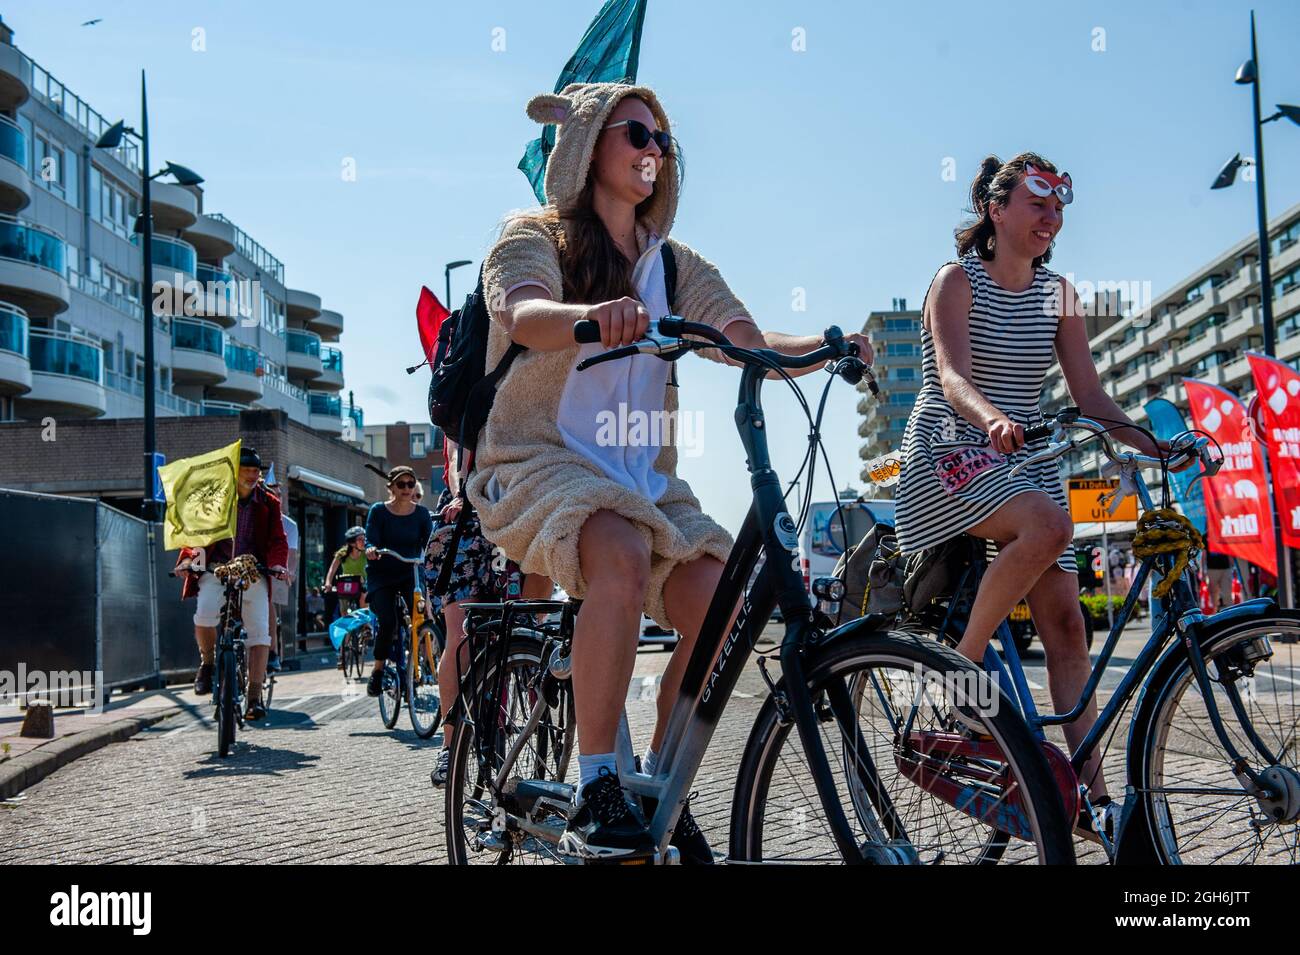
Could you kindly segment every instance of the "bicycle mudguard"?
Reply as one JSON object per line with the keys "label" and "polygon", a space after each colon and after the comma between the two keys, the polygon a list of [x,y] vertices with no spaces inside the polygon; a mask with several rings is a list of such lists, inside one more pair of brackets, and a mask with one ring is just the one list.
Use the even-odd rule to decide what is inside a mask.
{"label": "bicycle mudguard", "polygon": [[[912,731],[907,737],[915,758],[910,758],[901,750],[895,749],[895,761],[901,773],[921,788],[957,809],[1014,837],[1032,841],[1033,833],[1018,789],[1006,793],[1007,775],[1000,748],[990,739],[974,740],[956,733]],[[1078,781],[1067,756],[1052,743],[1039,741],[1061,796],[1068,820],[1076,819],[1079,809]]]}
{"label": "bicycle mudguard", "polygon": [[823,646],[839,638],[863,633],[888,630],[894,623],[894,615],[879,613],[869,613],[849,621],[826,632],[815,641],[816,646]]}

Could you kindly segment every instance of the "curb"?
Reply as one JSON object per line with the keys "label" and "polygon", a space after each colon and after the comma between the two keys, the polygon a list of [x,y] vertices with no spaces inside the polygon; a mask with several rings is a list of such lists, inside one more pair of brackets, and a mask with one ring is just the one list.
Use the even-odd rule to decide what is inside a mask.
{"label": "curb", "polygon": [[0,764],[0,799],[7,799],[42,780],[63,766],[89,753],[115,742],[124,741],[146,728],[182,711],[182,707],[170,707],[144,716],[120,719],[92,729],[62,737]]}

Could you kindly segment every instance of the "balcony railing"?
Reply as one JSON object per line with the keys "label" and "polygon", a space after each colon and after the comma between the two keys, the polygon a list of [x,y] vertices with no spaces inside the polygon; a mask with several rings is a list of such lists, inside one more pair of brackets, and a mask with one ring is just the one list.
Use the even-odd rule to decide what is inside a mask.
{"label": "balcony railing", "polygon": [[342,375],[343,371],[343,356],[341,350],[323,345],[320,349],[320,353],[322,361],[322,366],[325,371],[332,371]]}
{"label": "balcony railing", "polygon": [[273,255],[248,235],[228,218],[219,213],[210,213],[209,218],[226,223],[232,227],[235,233],[237,251],[255,266],[271,273],[281,284],[284,280],[284,273],[283,264]]}
{"label": "balcony railing", "polygon": [[28,158],[26,137],[21,128],[6,116],[0,115],[0,155],[27,170]]}
{"label": "balcony railing", "polygon": [[229,370],[251,375],[256,375],[260,362],[260,356],[256,349],[227,340],[225,348],[225,362]]}
{"label": "balcony railing", "polygon": [[177,318],[172,321],[172,343],[174,348],[188,349],[210,353],[216,355],[223,355],[225,351],[225,337],[221,328],[215,325],[188,319]]}
{"label": "balcony railing", "polygon": [[224,311],[226,315],[235,315],[234,300],[235,278],[229,273],[201,263],[196,266],[196,278],[204,287],[205,292],[209,292],[224,299]]}
{"label": "balcony railing", "polygon": [[0,219],[0,257],[36,265],[54,272],[62,277],[66,275],[66,245],[62,237],[51,231],[8,215],[2,215]]}
{"label": "balcony railing", "polygon": [[326,415],[336,418],[342,418],[342,408],[340,398],[334,395],[316,392],[308,392],[310,414],[316,415]]}
{"label": "balcony railing", "polygon": [[286,332],[287,351],[316,356],[321,356],[321,346],[320,337],[314,333],[289,328]]}
{"label": "balcony railing", "polygon": [[354,406],[346,410],[346,415],[353,421],[355,428],[355,433],[359,435],[364,427],[364,413],[362,408]]}
{"label": "balcony railing", "polygon": [[188,243],[168,236],[160,236],[154,235],[152,245],[153,266],[193,275],[196,275],[197,257],[194,247]]}
{"label": "balcony railing", "polygon": [[236,416],[249,408],[245,405],[232,402],[210,400],[205,400],[202,404],[202,415],[207,416]]}
{"label": "balcony railing", "polygon": [[103,353],[98,343],[79,335],[45,329],[31,329],[29,333],[30,363],[33,371],[78,378],[100,384],[104,381]]}
{"label": "balcony railing", "polygon": [[[82,130],[93,143],[113,125],[23,53],[31,66],[31,89],[35,98],[69,122]],[[110,151],[118,160],[137,172],[141,170],[138,141],[130,134],[125,134],[119,147]]]}
{"label": "balcony railing", "polygon": [[307,392],[303,389],[282,378],[272,375],[268,375],[263,378],[264,384],[304,404],[308,402]]}
{"label": "balcony railing", "polygon": [[[172,410],[181,415],[198,415],[202,411],[199,403],[183,398],[160,388],[155,388],[155,399],[158,406]],[[144,382],[106,368],[105,373],[105,382],[108,388],[143,399],[144,395]]]}
{"label": "balcony railing", "polygon": [[0,350],[17,354],[24,357],[28,356],[29,321],[25,312],[18,307],[0,302]]}

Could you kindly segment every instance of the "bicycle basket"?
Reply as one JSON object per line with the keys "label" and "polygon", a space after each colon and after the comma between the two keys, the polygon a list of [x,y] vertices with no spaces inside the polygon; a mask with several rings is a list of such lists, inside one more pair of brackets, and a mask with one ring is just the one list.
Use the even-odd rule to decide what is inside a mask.
{"label": "bicycle basket", "polygon": [[247,589],[260,578],[255,557],[245,554],[234,558],[229,562],[212,567],[212,572],[223,584],[238,583],[243,589]]}

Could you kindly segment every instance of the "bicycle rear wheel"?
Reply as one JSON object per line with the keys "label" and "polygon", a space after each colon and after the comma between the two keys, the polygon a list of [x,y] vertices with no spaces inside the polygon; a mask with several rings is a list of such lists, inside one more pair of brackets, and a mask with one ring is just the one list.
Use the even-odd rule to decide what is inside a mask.
{"label": "bicycle rear wheel", "polygon": [[[573,753],[575,733],[569,684],[555,684],[545,672],[542,641],[514,636],[505,656],[505,678],[500,680],[495,663],[482,673],[471,672],[472,688],[462,688],[471,718],[461,717],[452,734],[444,816],[449,857],[452,864],[561,864],[571,861],[559,855],[555,847],[566,823],[565,812],[569,796],[564,784]],[[538,716],[506,771],[499,798],[490,781],[501,772],[511,749],[526,730],[534,712]]]}
{"label": "bicycle rear wheel", "polygon": [[406,676],[408,713],[414,730],[421,739],[427,739],[433,736],[440,723],[441,707],[437,675],[439,640],[433,624],[426,622],[421,627],[417,647],[408,653]]}
{"label": "bicycle rear wheel", "polygon": [[[834,778],[835,792],[865,862],[990,865],[1005,853],[1018,861],[1073,864],[1074,852],[1060,796],[1041,750],[1016,709],[995,691],[985,674],[956,653],[922,634],[880,632],[841,636],[808,653],[806,675]],[[730,855],[733,861],[778,863],[843,862],[792,718],[783,714],[775,696],[769,696],[757,717],[741,761],[732,806]],[[958,722],[954,703],[978,700],[982,705],[964,706]]]}
{"label": "bicycle rear wheel", "polygon": [[216,671],[217,677],[217,698],[216,717],[218,737],[218,755],[222,758],[228,756],[236,735],[237,680],[238,676],[235,655],[232,650],[218,650]]}
{"label": "bicycle rear wheel", "polygon": [[381,691],[379,698],[380,713],[384,726],[388,729],[393,729],[397,723],[400,712],[402,700],[402,676],[401,672],[393,661],[389,660],[385,662],[382,673]]}
{"label": "bicycle rear wheel", "polygon": [[[1129,756],[1130,778],[1136,780],[1156,854],[1163,864],[1300,864],[1300,767],[1296,750],[1300,716],[1300,611],[1278,610],[1268,616],[1209,625],[1200,642],[1216,705],[1225,733],[1250,766],[1275,790],[1276,798],[1261,799],[1244,790],[1210,720],[1206,701],[1184,651],[1169,651],[1149,676],[1134,718]],[[1252,733],[1279,762],[1271,765],[1250,737]],[[1234,697],[1245,719],[1234,712]]]}

